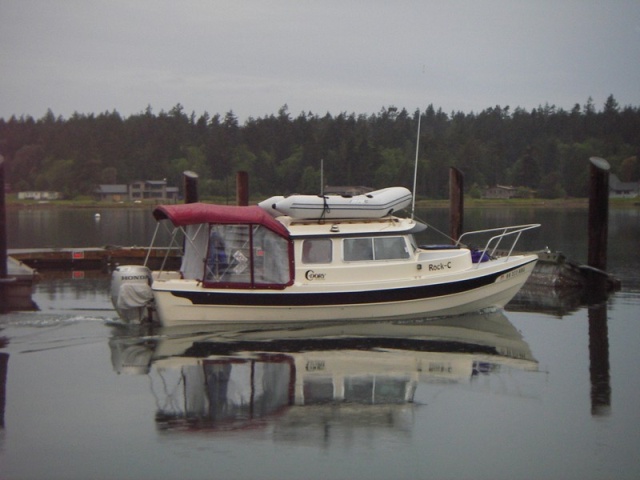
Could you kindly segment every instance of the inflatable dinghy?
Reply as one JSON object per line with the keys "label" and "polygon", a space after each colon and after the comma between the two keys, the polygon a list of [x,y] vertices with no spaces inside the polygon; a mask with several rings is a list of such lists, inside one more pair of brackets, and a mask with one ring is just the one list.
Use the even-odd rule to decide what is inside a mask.
{"label": "inflatable dinghy", "polygon": [[364,194],[353,196],[329,195],[294,195],[286,197],[272,197],[258,204],[273,215],[287,215],[295,219],[328,219],[361,218],[380,218],[398,212],[411,204],[412,194],[406,187],[390,187]]}

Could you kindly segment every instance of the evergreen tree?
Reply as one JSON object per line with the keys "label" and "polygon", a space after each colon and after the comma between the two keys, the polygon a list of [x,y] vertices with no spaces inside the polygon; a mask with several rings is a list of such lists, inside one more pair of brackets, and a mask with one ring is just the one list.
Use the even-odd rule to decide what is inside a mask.
{"label": "evergreen tree", "polygon": [[89,193],[100,183],[129,183],[137,180],[167,178],[170,184],[181,185],[182,170],[192,170],[199,174],[202,194],[230,196],[237,170],[249,171],[251,194],[266,196],[294,192],[318,193],[320,164],[324,160],[325,185],[366,185],[377,189],[394,184],[412,187],[418,115],[421,119],[416,195],[444,199],[448,194],[448,168],[455,165],[464,172],[468,190],[506,183],[539,191],[538,195],[583,196],[587,193],[587,161],[592,155],[606,158],[623,181],[638,181],[640,150],[640,108],[631,105],[621,107],[611,94],[598,112],[592,98],[568,111],[546,104],[530,110],[497,105],[476,113],[452,112],[448,115],[432,104],[411,114],[404,108],[389,106],[372,115],[341,114],[319,116],[307,111],[293,117],[285,103],[275,115],[247,119],[242,126],[232,110],[222,115],[186,113],[181,104],[155,114],[150,106],[141,113],[124,118],[115,111],[96,114],[75,113],[67,120],[48,110],[39,121],[27,116],[0,120],[0,153],[6,158],[7,179],[15,189],[56,189],[72,196]]}

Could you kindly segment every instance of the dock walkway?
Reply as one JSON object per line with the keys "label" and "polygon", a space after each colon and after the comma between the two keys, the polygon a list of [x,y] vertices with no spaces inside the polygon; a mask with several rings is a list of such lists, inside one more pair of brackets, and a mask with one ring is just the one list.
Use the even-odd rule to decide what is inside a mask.
{"label": "dock walkway", "polygon": [[181,249],[177,248],[152,248],[150,252],[148,247],[136,247],[107,246],[106,247],[68,248],[8,249],[8,255],[16,260],[25,264],[34,269],[100,269],[112,267],[119,264],[143,264],[148,253],[151,268],[159,267],[165,258],[169,265],[179,264]]}

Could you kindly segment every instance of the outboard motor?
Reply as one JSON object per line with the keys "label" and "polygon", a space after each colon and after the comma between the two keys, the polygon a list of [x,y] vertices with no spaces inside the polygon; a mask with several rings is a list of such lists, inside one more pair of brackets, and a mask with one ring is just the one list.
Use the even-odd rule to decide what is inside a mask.
{"label": "outboard motor", "polygon": [[147,267],[138,265],[117,266],[112,274],[111,287],[111,299],[115,309],[122,320],[127,323],[142,322],[146,320],[150,320],[149,309],[153,299],[153,295],[151,287],[152,279],[151,271]]}

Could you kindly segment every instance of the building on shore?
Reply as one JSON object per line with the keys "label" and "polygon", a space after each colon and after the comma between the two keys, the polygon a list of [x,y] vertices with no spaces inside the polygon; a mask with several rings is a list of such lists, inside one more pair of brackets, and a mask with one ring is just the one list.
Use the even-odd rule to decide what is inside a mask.
{"label": "building on shore", "polygon": [[168,186],[166,180],[143,180],[133,182],[129,184],[103,184],[98,186],[96,193],[98,200],[103,201],[121,202],[128,201],[143,201],[148,200],[164,202],[177,201],[179,194],[179,189],[176,187]]}
{"label": "building on shore", "polygon": [[482,198],[489,199],[500,199],[523,198],[533,198],[535,192],[529,188],[501,185],[495,185],[495,186],[487,188],[483,191]]}
{"label": "building on shore", "polygon": [[613,198],[637,198],[640,194],[640,182],[622,182],[616,174],[611,174],[609,180],[609,196]]}

